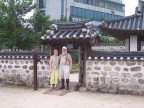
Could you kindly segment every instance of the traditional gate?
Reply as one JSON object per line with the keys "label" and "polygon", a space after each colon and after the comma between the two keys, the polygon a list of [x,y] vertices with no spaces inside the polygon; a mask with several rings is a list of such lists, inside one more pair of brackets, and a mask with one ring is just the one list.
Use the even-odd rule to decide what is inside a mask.
{"label": "traditional gate", "polygon": [[74,22],[57,22],[53,24],[52,25],[48,30],[47,30],[45,35],[41,37],[41,40],[44,45],[47,45],[47,43],[50,47],[50,54],[52,54],[53,49],[57,48],[61,54],[61,50],[62,46],[72,47],[70,48],[74,49],[77,49],[79,53],[79,80],[78,85],[79,87],[83,85],[85,85],[85,69],[86,65],[87,53],[91,48],[92,43],[93,44],[97,44],[99,39],[99,37],[97,33],[93,27],[92,25],[92,21],[90,20],[84,20],[86,21]]}

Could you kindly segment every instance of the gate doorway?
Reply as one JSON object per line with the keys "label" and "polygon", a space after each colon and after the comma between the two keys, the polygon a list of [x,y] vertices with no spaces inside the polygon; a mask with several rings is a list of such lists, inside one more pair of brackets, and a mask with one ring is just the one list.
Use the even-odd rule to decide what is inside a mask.
{"label": "gate doorway", "polygon": [[[59,55],[58,53],[59,56],[62,52],[62,47],[65,46],[67,47],[67,50],[70,55],[71,55],[72,59],[72,70],[70,74],[70,90],[77,90],[78,89],[77,86],[79,82],[79,77],[80,67],[79,63],[80,64],[79,58],[80,54],[79,53],[79,49],[78,45],[68,44],[64,44],[62,45],[58,45],[60,46],[54,45],[50,46],[51,54],[49,55],[53,55],[53,50],[56,49],[59,51]],[[61,84],[61,82],[59,83],[57,88],[60,88]]]}
{"label": "gate doorway", "polygon": [[[59,50],[59,54],[60,52],[61,54],[62,46],[67,46],[69,54],[71,51],[76,49],[77,50],[78,60],[78,73],[77,78],[78,81],[76,86],[74,87],[78,88],[82,86],[85,86],[86,81],[85,77],[86,71],[85,73],[86,67],[86,63],[88,51],[90,50],[91,46],[97,44],[99,40],[99,35],[95,30],[93,25],[92,27],[92,21],[90,20],[83,20],[85,21],[73,22],[57,22],[53,24],[52,25],[46,32],[47,33],[43,36],[41,38],[42,43],[46,45],[48,44],[50,47],[50,53],[51,55],[54,48],[55,48]],[[75,57],[74,55],[73,62],[75,62]]]}

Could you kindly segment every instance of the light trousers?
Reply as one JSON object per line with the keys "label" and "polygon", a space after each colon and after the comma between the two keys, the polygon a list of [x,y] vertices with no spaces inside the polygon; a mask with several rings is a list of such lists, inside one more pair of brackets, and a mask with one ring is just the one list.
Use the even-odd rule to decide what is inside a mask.
{"label": "light trousers", "polygon": [[70,78],[70,72],[69,65],[60,65],[59,72],[59,77],[63,79],[63,78],[68,79]]}
{"label": "light trousers", "polygon": [[50,84],[52,85],[53,84],[58,84],[58,69],[52,69],[50,80]]}

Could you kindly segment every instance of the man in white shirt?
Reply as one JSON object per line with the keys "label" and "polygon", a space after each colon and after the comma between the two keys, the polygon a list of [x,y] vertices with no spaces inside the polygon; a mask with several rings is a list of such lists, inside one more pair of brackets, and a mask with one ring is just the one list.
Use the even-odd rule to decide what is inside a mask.
{"label": "man in white shirt", "polygon": [[67,87],[66,85],[66,90],[69,90],[69,83],[70,73],[72,69],[72,59],[70,54],[68,52],[67,54],[67,49],[64,45],[62,48],[62,54],[60,54],[60,64],[59,71],[59,75],[61,79],[62,85],[60,89],[65,89],[65,85],[64,84],[66,78]]}

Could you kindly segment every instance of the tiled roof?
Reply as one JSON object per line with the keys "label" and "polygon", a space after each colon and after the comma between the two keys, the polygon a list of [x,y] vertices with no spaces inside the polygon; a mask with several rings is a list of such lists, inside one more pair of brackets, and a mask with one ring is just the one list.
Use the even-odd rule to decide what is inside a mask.
{"label": "tiled roof", "polygon": [[52,25],[48,30],[47,30],[45,35],[41,37],[41,40],[44,42],[51,43],[56,42],[54,43],[62,42],[66,42],[67,40],[67,42],[71,41],[72,43],[76,40],[82,41],[83,40],[95,40],[98,35],[98,34],[93,27],[92,22],[91,20],[84,20],[86,21],[72,22],[57,22],[53,24]]}
{"label": "tiled roof", "polygon": [[136,7],[136,11],[134,15],[129,16],[113,20],[102,21],[102,25],[101,23],[100,27],[102,30],[102,31],[110,33],[110,31],[110,29],[112,33],[113,31],[111,30],[114,30],[127,31],[124,33],[128,33],[128,34],[133,31],[132,35],[133,34],[137,34],[137,31],[139,31],[143,33],[144,31],[144,1],[140,0],[139,0],[139,4],[137,8]]}
{"label": "tiled roof", "polygon": [[140,60],[144,60],[144,52],[106,52],[96,51],[92,51],[88,53],[88,57],[90,57],[87,59],[115,59],[128,60],[132,59],[136,60],[139,59]]}
{"label": "tiled roof", "polygon": [[50,54],[46,52],[37,51],[31,52],[15,52],[17,51],[13,52],[6,51],[4,52],[0,52],[0,59],[4,58],[7,59],[30,59],[28,58],[33,59],[33,55],[37,55],[39,59],[40,58],[49,58],[50,56]]}
{"label": "tiled roof", "polygon": [[143,20],[143,15],[138,15],[137,14],[127,17],[115,20],[107,21],[106,20],[106,24],[104,21],[103,26],[105,27],[115,29],[131,30],[144,30],[144,21],[143,23],[144,18]]}

